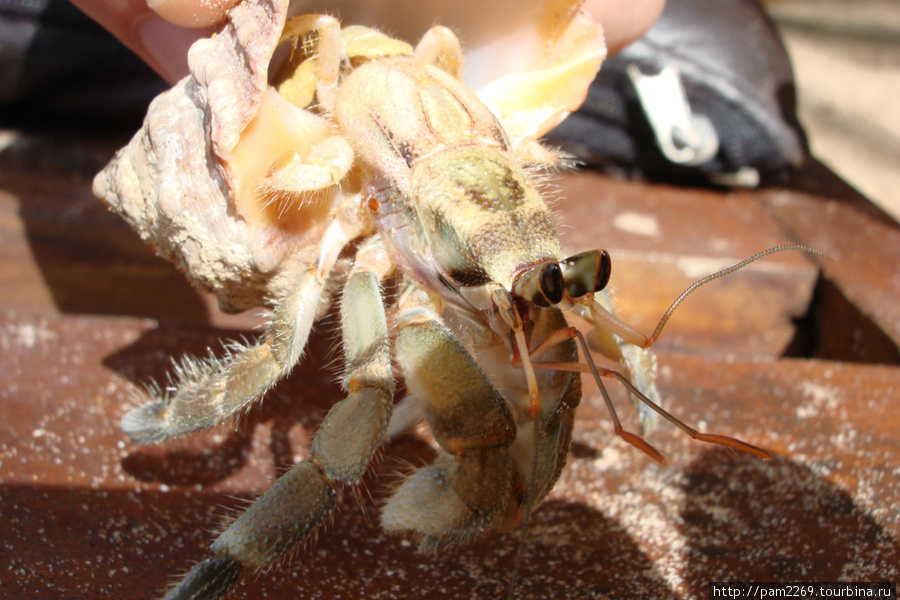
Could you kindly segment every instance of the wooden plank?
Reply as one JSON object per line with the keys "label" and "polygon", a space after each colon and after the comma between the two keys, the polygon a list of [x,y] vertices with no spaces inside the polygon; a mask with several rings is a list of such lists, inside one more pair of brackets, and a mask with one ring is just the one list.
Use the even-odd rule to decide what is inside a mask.
{"label": "wooden plank", "polygon": [[[617,180],[586,172],[567,175],[560,183],[559,217],[565,246],[573,252],[596,247],[606,247],[613,259],[613,273],[610,285],[624,319],[648,334],[675,299],[696,280],[769,248],[795,242],[786,236],[778,222],[751,197],[737,194]],[[798,252],[785,252],[771,256],[698,291],[677,310],[659,344],[661,348],[691,352],[777,356],[783,354],[796,335],[796,320],[806,315],[819,270],[808,257]]]}
{"label": "wooden plank", "polygon": [[[671,460],[662,468],[615,438],[594,388],[586,387],[569,464],[557,488],[534,515],[525,548],[517,598],[620,597],[632,593],[679,598],[704,597],[708,580],[898,580],[900,560],[900,519],[894,505],[900,493],[900,457],[895,406],[900,386],[900,368],[803,360],[747,361],[663,354],[660,383],[667,404],[678,416],[707,430],[737,436],[770,449],[776,458],[766,461],[695,443],[666,425],[650,438]],[[0,570],[5,597],[148,598],[200,557],[227,513],[265,489],[273,475],[306,454],[309,437],[329,404],[340,397],[328,355],[330,340],[315,335],[307,361],[234,431],[225,427],[166,445],[133,447],[118,430],[118,421],[133,401],[134,386],[166,372],[169,354],[215,345],[220,332],[154,326],[148,321],[122,318],[32,317],[5,312],[0,319],[0,405],[6,420],[0,428]],[[519,536],[490,534],[478,542],[434,555],[418,555],[408,537],[388,537],[377,528],[377,506],[405,464],[422,464],[433,452],[423,440],[407,434],[385,449],[360,495],[345,489],[335,517],[311,547],[265,577],[242,582],[233,597],[462,597],[504,595]]]}
{"label": "wooden plank", "polygon": [[[259,319],[222,316],[89,195],[90,177],[116,145],[99,138],[27,137],[0,160],[0,413],[0,589],[5,597],[148,598],[201,557],[226,514],[265,490],[275,476],[306,455],[311,435],[330,405],[341,397],[332,368],[334,339],[315,334],[302,366],[236,429],[223,428],[145,449],[131,445],[117,427],[142,385],[166,378],[170,356],[204,353],[225,337],[246,334]],[[518,598],[651,596],[685,598],[704,596],[708,579],[898,579],[900,524],[893,505],[900,492],[895,406],[900,382],[899,367],[812,360],[753,360],[749,356],[778,356],[796,341],[793,318],[808,313],[819,266],[800,254],[781,254],[698,292],[677,313],[661,341],[660,384],[668,407],[690,423],[770,448],[776,457],[766,462],[691,442],[667,425],[649,438],[672,460],[662,469],[615,438],[591,383],[587,384],[568,467],[549,499],[535,512],[524,553]],[[836,267],[823,262],[829,286],[845,303],[816,301],[825,317],[807,325],[817,333],[806,346],[810,354],[856,361],[890,357],[898,345],[890,327],[900,294],[891,270],[897,265],[892,225],[856,203],[837,204],[797,191],[727,194],[611,180],[590,173],[565,175],[558,209],[567,252],[603,246],[614,253],[613,286],[628,321],[649,332],[670,301],[710,265],[723,266],[770,246],[796,240],[841,255]],[[244,581],[233,597],[473,597],[505,595],[519,535],[497,535],[433,556],[418,555],[409,538],[385,536],[377,527],[378,505],[407,465],[429,462],[434,452],[421,438],[408,434],[386,447],[361,491],[345,489],[334,519],[311,548],[268,577]],[[622,403],[621,412],[633,430],[634,411]],[[829,344],[854,348],[847,356],[837,356]]]}
{"label": "wooden plank", "polygon": [[91,194],[91,184],[94,174],[101,169],[125,140],[116,134],[86,136],[14,132],[15,142],[3,150],[0,171],[0,296],[3,308],[38,314],[61,314],[66,313],[131,315],[175,322],[252,330],[263,322],[258,310],[241,315],[227,315],[218,310],[215,299],[196,290],[172,264],[155,256],[153,249]]}
{"label": "wooden plank", "polygon": [[816,338],[812,355],[835,359],[900,364],[900,304],[897,300],[900,295],[900,225],[876,211],[863,209],[851,200],[783,190],[766,190],[751,193],[779,222],[787,234],[800,243],[811,246],[827,254],[832,260],[816,259],[827,284],[821,291],[813,325]]}

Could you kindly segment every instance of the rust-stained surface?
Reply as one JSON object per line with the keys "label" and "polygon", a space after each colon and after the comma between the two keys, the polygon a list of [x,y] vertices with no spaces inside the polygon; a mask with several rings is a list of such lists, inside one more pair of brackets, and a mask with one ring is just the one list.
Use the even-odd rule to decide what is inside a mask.
{"label": "rust-stained surface", "polygon": [[[518,598],[705,597],[708,580],[864,580],[900,578],[900,453],[898,447],[900,372],[896,359],[900,232],[895,225],[848,203],[786,190],[734,194],[646,185],[581,174],[565,177],[558,206],[567,251],[606,246],[614,257],[613,285],[623,313],[647,332],[671,300],[708,265],[733,262],[772,245],[794,241],[817,247],[838,260],[830,264],[795,253],[781,254],[698,292],[679,311],[660,342],[660,388],[673,413],[702,429],[733,435],[770,449],[776,457],[768,462],[695,443],[665,424],[649,438],[671,461],[662,468],[615,438],[592,386],[586,387],[567,469],[549,499],[534,513],[523,558]],[[217,340],[247,332],[255,317],[221,317],[89,195],[90,176],[120,142],[39,138],[0,150],[0,529],[0,596],[16,600],[34,597],[144,599],[200,558],[226,514],[266,488],[273,477],[302,456],[319,420],[340,394],[334,378],[333,324],[321,327],[302,366],[235,430],[222,428],[170,443],[138,448],[117,429],[139,385],[164,378],[172,355],[220,348]],[[387,537],[376,526],[378,504],[395,472],[432,456],[428,444],[408,434],[386,448],[361,494],[347,488],[335,517],[313,545],[267,577],[240,582],[234,598],[504,598],[519,536],[495,534],[436,556],[421,556],[404,537]],[[860,351],[840,356],[840,335],[856,343]],[[780,357],[801,349],[836,360]],[[807,315],[811,315],[799,337],[792,319]],[[634,429],[634,412],[622,402],[623,416]],[[845,302],[828,301],[829,289]]]}
{"label": "rust-stained surface", "polygon": [[[562,237],[566,251],[578,251],[599,246],[608,249],[613,258],[612,288],[622,313],[635,327],[651,332],[672,301],[696,280],[774,246],[797,242],[786,235],[778,223],[752,197],[731,193],[646,185],[614,180],[592,173],[582,173],[561,180]],[[688,351],[772,355],[782,354],[796,333],[793,321],[806,313],[817,277],[817,268],[809,258],[798,252],[785,252],[772,256],[713,284],[690,298],[677,310],[658,346]]]}
{"label": "rust-stained surface", "polygon": [[829,255],[833,260],[817,260],[827,284],[823,289],[823,320],[841,313],[855,313],[851,328],[838,323],[822,324],[815,353],[865,362],[900,362],[900,301],[900,235],[897,223],[866,210],[862,210],[842,200],[795,192],[771,190],[754,194],[760,202],[784,227],[799,239]]}
{"label": "rust-stained surface", "polygon": [[[650,438],[672,461],[662,469],[614,437],[594,391],[588,391],[579,418],[570,463],[559,485],[534,516],[523,563],[520,598],[620,596],[641,589],[658,597],[703,595],[707,580],[774,580],[897,579],[900,562],[900,522],[893,504],[900,491],[898,442],[890,415],[900,389],[895,367],[798,360],[745,361],[663,354],[660,384],[665,398],[681,418],[770,448],[776,456],[769,462],[699,445],[666,428]],[[177,571],[203,556],[210,532],[227,511],[264,490],[273,474],[304,455],[309,433],[338,392],[327,367],[328,342],[317,336],[312,357],[236,432],[222,429],[160,447],[136,448],[116,429],[134,382],[164,374],[169,354],[216,343],[214,333],[181,332],[134,319],[69,317],[28,318],[8,313],[0,322],[5,379],[2,399],[7,423],[0,430],[3,512],[0,534],[5,550],[0,561],[7,598],[38,596],[144,598]],[[378,507],[365,493],[361,505],[348,489],[336,517],[312,547],[270,578],[242,583],[235,598],[271,597],[500,597],[511,568],[517,535],[491,535],[478,543],[435,556],[418,556],[407,539],[386,537],[372,522]],[[427,459],[430,447],[407,435],[385,450],[375,471],[387,478],[406,462]],[[386,493],[384,482],[370,476],[366,489],[376,500]]]}
{"label": "rust-stained surface", "polygon": [[[43,314],[67,313],[132,315],[199,325],[248,328],[262,321],[250,315],[226,315],[212,308],[217,305],[213,298],[197,294],[181,273],[170,263],[155,256],[152,248],[140,240],[122,219],[109,210],[91,194],[91,180],[128,137],[106,135],[79,137],[32,132],[10,132],[14,139],[0,154],[0,286],[3,308]],[[147,293],[159,289],[167,290],[165,294]]]}

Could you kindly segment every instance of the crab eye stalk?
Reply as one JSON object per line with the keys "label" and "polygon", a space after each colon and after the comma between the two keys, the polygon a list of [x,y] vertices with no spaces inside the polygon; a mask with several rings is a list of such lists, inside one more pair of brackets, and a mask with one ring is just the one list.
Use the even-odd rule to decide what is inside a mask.
{"label": "crab eye stalk", "polygon": [[566,296],[573,298],[578,298],[590,293],[596,292],[605,288],[610,278],[611,272],[611,260],[609,254],[604,250],[592,250],[569,257],[562,261],[562,275]]}
{"label": "crab eye stalk", "polygon": [[558,263],[550,262],[535,266],[521,274],[513,285],[513,293],[540,306],[545,307],[557,304],[563,299],[564,291],[564,282],[562,269]]}

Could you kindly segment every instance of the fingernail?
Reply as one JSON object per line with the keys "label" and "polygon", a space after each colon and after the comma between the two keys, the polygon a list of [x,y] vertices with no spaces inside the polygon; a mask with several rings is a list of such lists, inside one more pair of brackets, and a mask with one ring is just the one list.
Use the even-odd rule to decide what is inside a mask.
{"label": "fingernail", "polygon": [[224,19],[226,11],[238,2],[238,0],[208,0],[201,2],[193,0],[147,0],[147,6],[167,21],[177,26],[192,28],[203,28],[215,25]]}

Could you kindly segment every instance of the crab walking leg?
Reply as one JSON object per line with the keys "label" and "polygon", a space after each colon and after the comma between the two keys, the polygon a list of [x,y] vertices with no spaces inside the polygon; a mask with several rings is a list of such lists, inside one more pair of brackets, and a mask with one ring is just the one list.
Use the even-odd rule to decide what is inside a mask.
{"label": "crab walking leg", "polygon": [[331,136],[316,144],[306,157],[295,151],[286,153],[277,159],[257,188],[259,196],[266,204],[275,204],[283,213],[289,206],[301,204],[306,200],[315,201],[314,193],[339,184],[351,168],[353,163],[353,151],[348,142],[341,136]]}
{"label": "crab walking leg", "polygon": [[259,571],[292,550],[321,524],[335,505],[334,483],[357,483],[384,437],[390,420],[393,386],[388,331],[381,297],[380,282],[391,267],[377,239],[361,250],[345,286],[341,306],[341,319],[346,371],[343,382],[348,397],[332,407],[316,434],[309,457],[286,473],[225,531],[213,543],[211,549],[215,557],[201,562],[166,596],[166,600],[211,600],[227,593],[241,573]]}
{"label": "crab walking leg", "polygon": [[341,249],[359,233],[355,227],[336,219],[326,232],[317,264],[294,266],[299,272],[296,285],[281,299],[268,329],[257,344],[244,346],[234,343],[225,357],[202,359],[185,358],[176,369],[175,391],[170,395],[168,389],[154,401],[136,408],[126,414],[121,423],[122,430],[136,443],[150,443],[189,433],[218,424],[247,408],[290,371],[299,360],[308,338],[325,283]]}
{"label": "crab walking leg", "polygon": [[338,79],[341,62],[342,53],[341,30],[339,21],[333,17],[321,15],[304,15],[287,20],[281,39],[282,43],[289,40],[298,40],[304,35],[313,31],[317,32],[318,36],[316,62],[316,95],[319,104],[329,111],[333,108],[338,86]]}
{"label": "crab walking leg", "polygon": [[380,284],[394,267],[380,239],[374,237],[357,252],[355,264],[344,287],[341,308],[342,336],[346,370],[342,385],[349,395],[329,411],[313,442],[310,459],[321,468],[328,479],[356,483],[362,475],[375,449],[383,442],[389,424],[393,397],[393,382],[389,340]]}
{"label": "crab walking leg", "polygon": [[425,64],[430,64],[440,68],[458,79],[462,78],[463,53],[458,38],[450,29],[440,26],[435,26],[428,30],[421,39],[414,50],[413,56],[416,61]]}
{"label": "crab walking leg", "polygon": [[398,318],[397,359],[403,371],[407,387],[420,406],[437,442],[445,453],[436,464],[417,470],[397,489],[382,511],[382,524],[386,531],[414,530],[421,535],[421,548],[431,550],[447,542],[462,542],[482,530],[506,505],[512,470],[509,448],[516,436],[516,427],[510,410],[505,401],[472,357],[444,326],[434,312],[423,307],[403,311]]}

